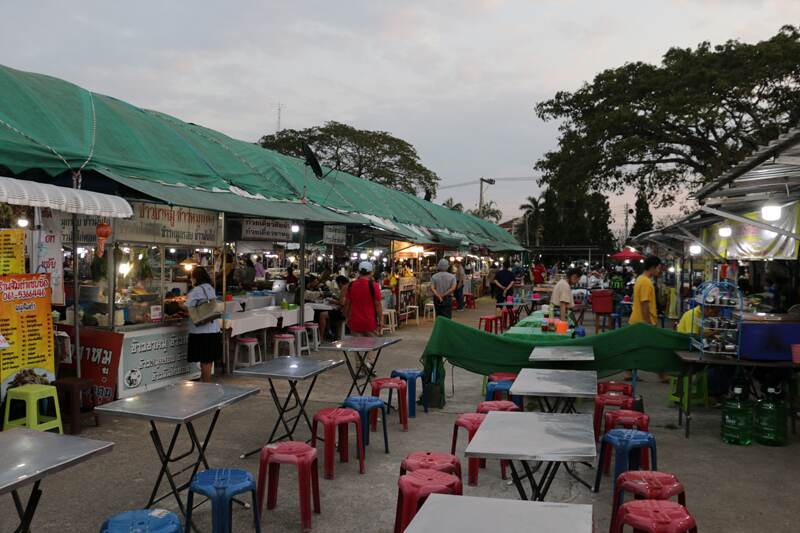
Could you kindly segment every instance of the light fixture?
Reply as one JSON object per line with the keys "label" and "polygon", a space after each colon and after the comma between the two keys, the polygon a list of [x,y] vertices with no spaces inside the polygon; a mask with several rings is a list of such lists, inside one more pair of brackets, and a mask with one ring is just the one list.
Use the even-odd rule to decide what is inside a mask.
{"label": "light fixture", "polygon": [[288,259],[290,263],[295,263],[297,258],[294,256],[289,256]]}
{"label": "light fixture", "polygon": [[729,226],[723,226],[718,229],[718,235],[721,237],[726,238],[731,236],[732,234],[732,228]]}
{"label": "light fixture", "polygon": [[671,266],[668,268],[668,272],[671,273],[675,273],[675,269],[676,270],[674,266]]}
{"label": "light fixture", "polygon": [[140,262],[143,258],[143,254],[141,253],[139,253],[137,257],[137,258]]}
{"label": "light fixture", "polygon": [[25,228],[29,226],[29,220],[23,216],[17,220],[17,226],[21,228]]}
{"label": "light fixture", "polygon": [[589,266],[589,262],[587,261],[588,262],[584,262],[584,266],[587,267]]}
{"label": "light fixture", "polygon": [[183,265],[184,270],[187,272],[191,272],[193,269],[194,265],[191,263],[187,263]]}
{"label": "light fixture", "polygon": [[131,252],[131,249],[128,247],[123,247],[122,250],[126,254]]}
{"label": "light fixture", "polygon": [[781,216],[782,210],[781,206],[773,204],[766,204],[761,209],[761,218],[765,221],[774,221],[779,220]]}
{"label": "light fixture", "polygon": [[630,260],[629,259],[625,259],[624,262],[624,264],[629,264],[630,262]]}
{"label": "light fixture", "polygon": [[452,262],[456,259],[455,258],[454,256],[450,256],[449,259],[450,262]]}
{"label": "light fixture", "polygon": [[377,259],[378,258],[374,255],[370,257],[371,261],[376,261]]}
{"label": "light fixture", "polygon": [[322,262],[324,259],[324,257],[322,256],[318,256],[317,259],[318,262]]}
{"label": "light fixture", "polygon": [[697,255],[701,253],[701,248],[699,245],[695,244],[694,245],[690,245],[689,250],[690,254],[693,255]]}
{"label": "light fixture", "polygon": [[636,249],[634,247],[630,246],[628,246],[629,250],[632,252],[636,252]]}
{"label": "light fixture", "polygon": [[569,264],[570,268],[574,268],[575,267],[575,263],[574,262]]}
{"label": "light fixture", "polygon": [[123,276],[123,277],[127,276],[131,269],[131,264],[127,262],[123,263],[120,263],[118,270],[119,274]]}
{"label": "light fixture", "polygon": [[294,233],[298,233],[300,230],[300,226],[295,224],[291,226],[291,232]]}
{"label": "light fixture", "polygon": [[381,252],[383,251],[375,249],[374,254],[375,256],[379,256],[383,253]]}
{"label": "light fixture", "polygon": [[174,248],[170,248],[169,251],[172,255],[173,254],[176,252],[176,249]]}
{"label": "light fixture", "polygon": [[366,260],[368,257],[367,253],[363,252],[359,254],[359,258],[362,260]]}

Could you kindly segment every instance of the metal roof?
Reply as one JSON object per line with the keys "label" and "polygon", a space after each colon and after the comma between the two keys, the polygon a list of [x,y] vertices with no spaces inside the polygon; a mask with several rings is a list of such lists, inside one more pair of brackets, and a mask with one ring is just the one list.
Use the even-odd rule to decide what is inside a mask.
{"label": "metal roof", "polygon": [[17,205],[45,208],[49,208],[63,212],[114,218],[129,218],[132,214],[132,209],[128,202],[116,196],[76,189],[5,177],[0,177],[0,202]]}

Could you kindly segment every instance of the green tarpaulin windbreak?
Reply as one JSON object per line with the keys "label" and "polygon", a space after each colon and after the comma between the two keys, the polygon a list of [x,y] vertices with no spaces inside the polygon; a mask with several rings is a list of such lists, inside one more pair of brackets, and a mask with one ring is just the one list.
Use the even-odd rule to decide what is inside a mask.
{"label": "green tarpaulin windbreak", "polygon": [[[545,367],[584,370],[596,370],[601,377],[611,375],[627,369],[636,369],[654,372],[679,372],[683,366],[674,351],[688,349],[689,337],[684,334],[640,323],[596,335],[572,339],[560,338],[531,342],[493,334],[439,316],[421,358],[426,373],[433,382],[443,386],[445,377],[444,358],[455,366],[483,375],[501,371],[518,372],[523,368]],[[557,362],[535,363],[528,360],[534,346],[594,346],[595,361],[563,363]]]}

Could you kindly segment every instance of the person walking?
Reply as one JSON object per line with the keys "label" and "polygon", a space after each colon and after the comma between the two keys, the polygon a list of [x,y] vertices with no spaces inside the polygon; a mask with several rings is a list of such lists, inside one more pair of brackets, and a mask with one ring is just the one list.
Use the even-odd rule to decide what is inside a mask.
{"label": "person walking", "polygon": [[373,279],[373,263],[366,261],[359,263],[359,277],[350,283],[344,303],[344,309],[350,331],[353,336],[379,336],[379,328],[383,312],[382,308],[380,287]]}
{"label": "person walking", "polygon": [[464,310],[464,288],[466,275],[464,267],[461,261],[458,259],[454,266],[455,268],[455,274],[457,285],[455,293],[455,297],[457,302],[457,306],[458,310]]}
{"label": "person walking", "polygon": [[[222,345],[220,331],[220,324],[218,318],[196,326],[190,319],[187,349],[187,362],[200,362],[201,372],[201,381],[210,383],[214,362],[221,358],[222,352]],[[187,295],[185,305],[187,309],[209,301],[216,301],[216,295],[209,276],[204,267],[197,266],[192,270],[191,279],[194,286]]]}
{"label": "person walking", "polygon": [[[659,257],[651,255],[645,258],[643,265],[643,272],[636,279],[633,290],[633,298],[631,314],[629,324],[643,323],[655,326],[657,323],[657,308],[655,287],[653,280],[660,275],[662,268],[662,263]],[[665,374],[660,374],[660,378],[664,382],[668,381],[668,376]],[[631,372],[627,372],[625,376],[627,380]]]}
{"label": "person walking", "polygon": [[444,258],[439,261],[437,266],[438,272],[431,277],[431,289],[434,295],[434,305],[437,316],[442,316],[448,318],[452,318],[452,296],[457,288],[457,277],[449,272],[449,262]]}

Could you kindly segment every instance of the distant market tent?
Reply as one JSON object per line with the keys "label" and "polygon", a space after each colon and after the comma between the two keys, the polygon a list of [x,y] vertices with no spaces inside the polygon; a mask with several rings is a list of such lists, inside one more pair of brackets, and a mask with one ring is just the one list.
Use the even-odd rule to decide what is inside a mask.
{"label": "distant market tent", "polygon": [[289,157],[159,112],[138,108],[118,99],[93,93],[58,78],[0,67],[0,174],[56,184],[71,180],[73,172],[82,167],[83,173],[101,175],[101,183],[91,185],[113,191],[118,184],[168,203],[264,217],[370,225],[400,238],[450,245],[467,244],[498,251],[523,250],[514,237],[498,226],[467,214],[456,212],[408,194],[339,171],[323,168],[323,179],[318,179],[303,160]]}
{"label": "distant market tent", "polygon": [[630,247],[626,246],[620,251],[610,256],[610,259],[616,261],[635,261],[643,259],[645,257],[640,254]]}

